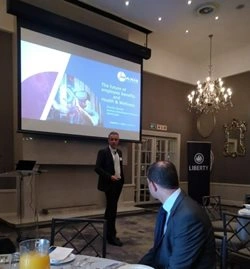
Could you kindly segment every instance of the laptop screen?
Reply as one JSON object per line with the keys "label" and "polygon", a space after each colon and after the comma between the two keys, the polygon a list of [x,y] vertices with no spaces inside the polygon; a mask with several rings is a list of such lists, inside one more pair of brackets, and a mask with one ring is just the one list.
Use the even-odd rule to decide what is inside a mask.
{"label": "laptop screen", "polygon": [[33,170],[36,163],[36,161],[30,160],[19,160],[16,166],[16,170],[19,171],[31,171]]}

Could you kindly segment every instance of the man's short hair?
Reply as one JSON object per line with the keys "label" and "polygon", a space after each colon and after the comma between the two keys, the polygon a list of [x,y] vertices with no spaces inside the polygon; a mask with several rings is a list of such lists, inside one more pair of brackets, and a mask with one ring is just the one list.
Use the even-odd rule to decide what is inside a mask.
{"label": "man's short hair", "polygon": [[119,137],[119,133],[115,131],[111,131],[108,136],[109,139],[111,135],[118,135]]}
{"label": "man's short hair", "polygon": [[177,189],[179,186],[178,176],[175,165],[172,162],[168,161],[160,161],[153,163],[149,168],[147,174],[148,179],[153,182],[154,182],[160,186],[167,189]]}

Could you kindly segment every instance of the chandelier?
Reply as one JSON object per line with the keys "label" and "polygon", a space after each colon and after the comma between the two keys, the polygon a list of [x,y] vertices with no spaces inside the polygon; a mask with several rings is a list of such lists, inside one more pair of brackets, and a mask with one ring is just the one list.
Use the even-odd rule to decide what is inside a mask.
{"label": "chandelier", "polygon": [[224,83],[221,78],[214,80],[212,78],[212,40],[213,34],[209,35],[210,43],[210,58],[209,71],[209,75],[204,82],[197,81],[197,88],[191,92],[188,96],[188,100],[189,110],[194,110],[198,113],[205,113],[216,112],[222,108],[232,107],[233,105],[231,101],[232,92],[230,88],[225,89]]}

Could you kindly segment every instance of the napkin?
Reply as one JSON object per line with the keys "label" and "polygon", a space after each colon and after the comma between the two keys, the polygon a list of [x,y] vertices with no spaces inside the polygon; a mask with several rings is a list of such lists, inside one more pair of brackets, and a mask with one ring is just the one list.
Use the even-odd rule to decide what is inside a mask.
{"label": "napkin", "polygon": [[50,256],[50,260],[53,264],[54,263],[60,262],[64,260],[70,255],[73,250],[73,248],[60,247],[56,247],[49,255]]}

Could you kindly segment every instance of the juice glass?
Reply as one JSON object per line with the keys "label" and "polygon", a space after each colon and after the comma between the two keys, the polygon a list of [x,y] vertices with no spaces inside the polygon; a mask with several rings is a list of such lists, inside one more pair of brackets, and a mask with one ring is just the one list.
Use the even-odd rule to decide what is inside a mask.
{"label": "juice glass", "polygon": [[20,252],[20,256],[19,269],[50,269],[50,265],[49,250],[50,244],[49,240],[45,239],[30,239],[32,240],[27,240],[20,242],[19,247]]}

